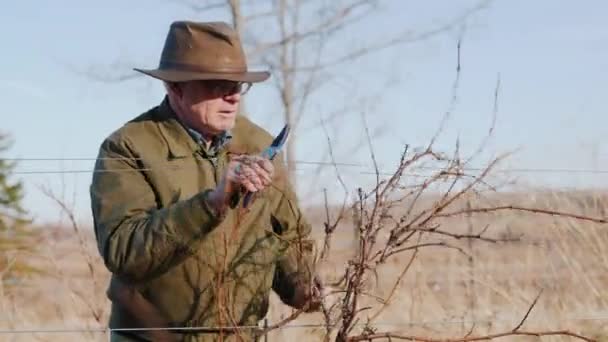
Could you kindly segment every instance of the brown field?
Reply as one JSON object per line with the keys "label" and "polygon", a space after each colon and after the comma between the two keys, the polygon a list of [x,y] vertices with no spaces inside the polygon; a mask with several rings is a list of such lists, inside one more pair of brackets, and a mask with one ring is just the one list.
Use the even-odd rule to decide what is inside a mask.
{"label": "brown field", "polygon": [[[608,342],[608,295],[602,290],[608,283],[608,226],[572,219],[529,213],[504,211],[496,213],[446,220],[441,227],[454,232],[478,231],[490,223],[488,234],[494,237],[523,236],[520,241],[497,244],[481,241],[451,241],[469,252],[470,258],[453,249],[437,248],[424,249],[397,288],[391,305],[375,320],[377,331],[392,331],[430,337],[457,337],[466,334],[474,326],[474,335],[511,330],[519,322],[538,293],[543,289],[540,299],[524,325],[525,330],[570,330]],[[51,275],[33,277],[17,287],[6,284],[0,288],[0,330],[59,329],[100,329],[94,333],[78,332],[0,333],[0,341],[55,341],[108,340],[103,328],[109,311],[105,288],[108,275],[100,262],[89,227],[83,232],[84,246],[70,228],[48,228],[34,255],[23,255],[49,270]],[[597,217],[606,217],[607,193],[578,192],[558,193],[524,193],[503,195],[484,201],[549,209]],[[354,250],[352,228],[345,221],[334,236],[331,262],[322,265],[321,273],[326,280],[332,278],[344,271],[344,263]],[[297,327],[297,325],[322,323],[321,315],[303,315],[281,331],[273,331],[268,341],[299,340],[319,340],[323,328]],[[381,267],[376,280],[371,278],[369,291],[380,297],[387,297],[410,254],[404,254]],[[274,322],[290,312],[273,297],[269,321]],[[322,242],[322,216],[320,209],[308,209],[317,230],[314,235]],[[372,306],[361,316],[372,315],[381,306],[373,299],[368,299],[361,306]],[[536,337],[516,337],[502,341],[538,341]],[[542,341],[568,341],[564,338],[543,337]]]}

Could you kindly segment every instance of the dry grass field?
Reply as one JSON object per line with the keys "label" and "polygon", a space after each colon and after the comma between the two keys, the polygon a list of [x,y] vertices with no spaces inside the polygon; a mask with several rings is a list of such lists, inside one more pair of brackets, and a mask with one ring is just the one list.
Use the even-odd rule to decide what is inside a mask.
{"label": "dry grass field", "polygon": [[[496,237],[521,237],[520,241],[496,244],[482,241],[455,240],[450,242],[462,248],[470,257],[453,249],[430,247],[422,250],[397,288],[390,305],[375,319],[377,331],[393,331],[429,337],[456,337],[464,335],[473,328],[476,335],[510,330],[519,322],[541,289],[543,294],[523,327],[527,330],[569,330],[608,342],[608,296],[604,290],[608,282],[608,226],[572,219],[506,210],[499,212],[445,220],[442,227],[453,232],[479,231],[489,223],[488,235]],[[105,288],[108,276],[96,252],[90,228],[84,229],[79,237],[71,228],[48,227],[34,255],[20,255],[49,270],[49,274],[34,277],[17,286],[6,284],[0,289],[0,330],[104,328],[108,313],[108,302],[105,296]],[[596,217],[605,217],[608,204],[608,193],[580,192],[515,193],[486,198],[484,204],[516,204],[530,207],[550,209]],[[355,250],[352,229],[346,220],[335,233],[330,261],[321,266],[321,273],[326,280],[334,278],[344,270],[346,260]],[[313,341],[321,339],[323,329],[296,325],[322,323],[321,314],[302,315],[283,329],[271,333],[268,341]],[[106,341],[108,336],[101,330],[97,332],[56,332],[0,334],[0,341]],[[410,254],[402,254],[381,267],[376,278],[369,282],[369,291],[383,298],[388,296]],[[291,312],[274,297],[268,321],[274,322]],[[322,240],[322,214],[319,208],[308,210],[320,244]],[[381,305],[372,297],[360,306],[372,306],[366,315],[372,316]],[[503,338],[507,341],[538,341],[536,337]],[[542,341],[567,341],[567,338],[543,337]]]}

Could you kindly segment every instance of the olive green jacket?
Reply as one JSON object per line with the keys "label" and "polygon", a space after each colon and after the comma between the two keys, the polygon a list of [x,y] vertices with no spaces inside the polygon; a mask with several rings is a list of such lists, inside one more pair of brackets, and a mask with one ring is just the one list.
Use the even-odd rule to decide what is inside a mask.
{"label": "olive green jacket", "polygon": [[[166,98],[161,104],[125,124],[105,139],[101,145],[90,190],[95,230],[99,251],[112,276],[107,296],[113,301],[109,327],[116,329],[136,328],[245,326],[258,324],[267,312],[269,291],[273,289],[287,305],[300,306],[298,296],[306,295],[312,276],[312,243],[309,239],[310,226],[300,212],[295,195],[287,180],[282,154],[274,160],[276,175],[273,185],[257,195],[247,210],[243,209],[238,196],[223,217],[217,217],[207,204],[207,192],[214,188],[222,175],[231,153],[258,154],[271,143],[273,136],[247,119],[239,116],[231,133],[233,138],[220,150],[215,158],[208,157],[178,121]],[[218,333],[189,334],[177,330],[170,336],[189,341],[217,340]],[[244,329],[229,335],[253,339],[252,329]],[[157,333],[143,330],[134,333],[149,337]]]}

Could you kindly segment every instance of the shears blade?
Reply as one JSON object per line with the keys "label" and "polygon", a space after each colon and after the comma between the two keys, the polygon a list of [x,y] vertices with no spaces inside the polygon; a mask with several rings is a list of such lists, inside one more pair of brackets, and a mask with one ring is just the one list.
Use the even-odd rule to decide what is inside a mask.
{"label": "shears blade", "polygon": [[[273,140],[270,146],[265,149],[262,153],[262,157],[269,158],[267,159],[273,160],[280,151],[286,141],[289,134],[290,128],[288,124],[286,124],[277,136]],[[243,202],[243,207],[247,208],[251,201],[253,196],[253,192],[246,192]]]}
{"label": "shears blade", "polygon": [[274,139],[271,144],[262,154],[262,156],[272,160],[280,151],[287,139],[290,129],[287,123],[280,132]]}

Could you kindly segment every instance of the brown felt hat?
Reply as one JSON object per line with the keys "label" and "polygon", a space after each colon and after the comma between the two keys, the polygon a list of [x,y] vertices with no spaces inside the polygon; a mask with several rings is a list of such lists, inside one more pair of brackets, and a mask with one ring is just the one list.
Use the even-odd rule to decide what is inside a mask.
{"label": "brown felt hat", "polygon": [[171,24],[168,32],[157,69],[143,69],[135,68],[135,70],[158,79],[171,82],[178,82],[196,80],[207,80],[216,79],[249,82],[260,82],[268,79],[271,74],[267,71],[249,71],[244,51],[237,33],[231,26],[224,22],[206,22],[176,21]]}

